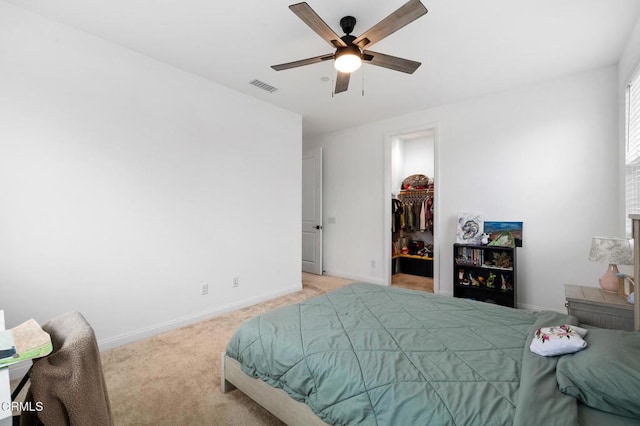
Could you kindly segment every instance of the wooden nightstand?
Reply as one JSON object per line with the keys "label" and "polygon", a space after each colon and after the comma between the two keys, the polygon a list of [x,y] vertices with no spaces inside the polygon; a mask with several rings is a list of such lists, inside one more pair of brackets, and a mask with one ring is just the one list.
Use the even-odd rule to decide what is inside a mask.
{"label": "wooden nightstand", "polygon": [[591,287],[572,285],[565,285],[565,290],[566,306],[569,314],[577,317],[580,323],[599,327],[603,328],[627,330],[632,331],[634,328],[634,309],[633,305],[628,303],[625,298],[620,296],[616,293],[605,292],[600,287]]}

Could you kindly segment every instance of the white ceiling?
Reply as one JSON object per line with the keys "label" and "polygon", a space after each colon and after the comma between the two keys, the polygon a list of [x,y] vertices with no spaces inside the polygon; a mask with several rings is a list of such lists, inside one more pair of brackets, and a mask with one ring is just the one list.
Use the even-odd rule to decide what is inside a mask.
{"label": "white ceiling", "polygon": [[[430,12],[374,46],[375,51],[423,62],[413,76],[369,65],[352,75],[349,92],[331,96],[335,72],[330,62],[277,72],[269,66],[333,52],[332,48],[287,8],[298,0],[246,0],[242,2],[209,0],[6,0],[11,3],[39,13],[104,39],[302,115],[304,135],[312,135],[377,120],[616,63],[640,15],[640,0],[421,0]],[[359,35],[402,5],[407,0],[308,0],[309,5],[341,36],[339,19],[352,14],[358,21],[353,35]],[[279,88],[275,93],[268,93],[248,84],[254,78]]]}

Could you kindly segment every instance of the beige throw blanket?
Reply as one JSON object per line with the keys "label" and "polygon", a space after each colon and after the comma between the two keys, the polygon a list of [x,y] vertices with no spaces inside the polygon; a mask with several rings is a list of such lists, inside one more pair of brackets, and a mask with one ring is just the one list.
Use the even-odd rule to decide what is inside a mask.
{"label": "beige throw blanket", "polygon": [[26,401],[41,402],[42,412],[22,412],[21,420],[25,425],[42,424],[46,425],[111,426],[113,422],[98,347],[93,329],[80,313],[75,312],[62,315],[51,320],[42,325],[42,329],[50,334],[54,351],[48,356],[35,360],[31,373],[31,381],[30,388],[26,397]]}

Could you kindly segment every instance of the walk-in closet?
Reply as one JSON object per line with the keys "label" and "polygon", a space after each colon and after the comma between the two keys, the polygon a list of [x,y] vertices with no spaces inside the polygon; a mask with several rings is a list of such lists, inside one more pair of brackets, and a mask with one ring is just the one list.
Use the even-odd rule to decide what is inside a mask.
{"label": "walk-in closet", "polygon": [[392,283],[409,283],[419,289],[433,291],[434,241],[434,211],[436,207],[436,198],[434,176],[434,135],[432,130],[403,135],[392,140],[392,192],[391,196],[392,270]]}

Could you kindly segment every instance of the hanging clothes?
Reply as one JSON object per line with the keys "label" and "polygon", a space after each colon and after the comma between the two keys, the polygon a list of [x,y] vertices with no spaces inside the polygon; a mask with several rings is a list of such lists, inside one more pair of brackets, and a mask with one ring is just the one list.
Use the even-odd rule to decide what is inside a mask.
{"label": "hanging clothes", "polygon": [[432,186],[427,190],[410,190],[402,191],[398,197],[399,205],[397,202],[393,204],[393,212],[398,214],[399,225],[394,214],[394,233],[401,229],[407,232],[413,232],[420,231],[433,233],[434,211],[434,202],[435,198]]}
{"label": "hanging clothes", "polygon": [[425,230],[433,233],[434,227],[433,213],[434,211],[434,196],[430,194],[424,202],[425,210]]}
{"label": "hanging clothes", "polygon": [[405,210],[407,213],[407,227],[406,225],[407,232],[412,232],[415,230],[416,216],[416,215],[413,209],[414,206],[413,203],[409,203],[405,204]]}
{"label": "hanging clothes", "polygon": [[392,199],[392,232],[396,232],[402,229],[402,221],[403,209],[402,202],[397,199]]}
{"label": "hanging clothes", "polygon": [[414,230],[419,232],[420,228],[420,218],[422,202],[414,202],[413,204],[414,224]]}

